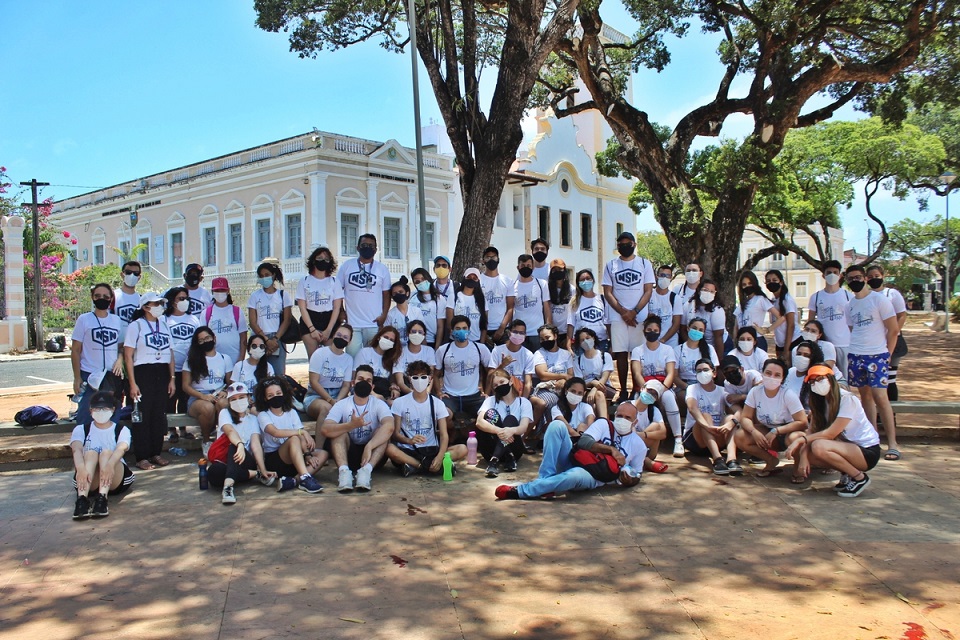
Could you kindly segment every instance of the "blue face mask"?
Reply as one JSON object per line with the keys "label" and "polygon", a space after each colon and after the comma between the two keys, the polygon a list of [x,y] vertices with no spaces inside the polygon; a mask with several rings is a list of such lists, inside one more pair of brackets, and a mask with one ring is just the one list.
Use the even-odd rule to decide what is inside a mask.
{"label": "blue face mask", "polygon": [[463,342],[467,340],[469,336],[469,330],[464,329],[453,330],[451,335],[455,341],[459,342]]}
{"label": "blue face mask", "polygon": [[274,281],[274,276],[266,276],[258,279],[259,285],[264,288],[268,288],[273,285]]}
{"label": "blue face mask", "polygon": [[592,290],[594,285],[594,281],[582,281],[578,283],[581,290],[588,292]]}
{"label": "blue face mask", "polygon": [[691,340],[696,341],[702,340],[704,336],[704,332],[697,330],[692,329],[688,331],[688,335]]}
{"label": "blue face mask", "polygon": [[651,406],[649,405],[654,405],[656,401],[652,395],[646,391],[642,391],[639,395],[640,401],[646,405]]}
{"label": "blue face mask", "polygon": [[416,288],[419,292],[426,293],[430,291],[431,284],[428,280],[424,280],[417,284]]}

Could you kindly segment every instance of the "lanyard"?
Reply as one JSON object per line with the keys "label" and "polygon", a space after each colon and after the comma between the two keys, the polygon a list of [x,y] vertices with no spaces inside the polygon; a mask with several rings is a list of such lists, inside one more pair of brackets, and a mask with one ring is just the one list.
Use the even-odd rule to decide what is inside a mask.
{"label": "lanyard", "polygon": [[[105,371],[107,370],[106,361],[106,356],[105,352],[107,347],[101,343],[100,345],[102,354],[103,370]],[[94,317],[98,324],[98,326],[101,330],[101,336],[103,327],[98,316],[94,312]]]}

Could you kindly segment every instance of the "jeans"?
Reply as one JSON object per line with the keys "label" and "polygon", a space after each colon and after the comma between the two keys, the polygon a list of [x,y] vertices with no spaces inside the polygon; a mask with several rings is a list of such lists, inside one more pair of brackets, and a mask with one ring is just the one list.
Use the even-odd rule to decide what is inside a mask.
{"label": "jeans", "polygon": [[278,350],[275,354],[267,356],[266,357],[267,362],[273,367],[274,374],[281,377],[285,375],[285,366],[287,357],[287,353],[285,349],[285,345],[281,342]]}
{"label": "jeans", "polygon": [[379,328],[375,326],[360,329],[355,327],[352,339],[346,349],[347,354],[348,352],[353,358],[363,347],[368,346],[370,342],[379,330]]}
{"label": "jeans", "polygon": [[537,479],[517,486],[518,493],[521,498],[534,498],[550,493],[563,493],[569,491],[580,491],[589,490],[602,485],[584,469],[573,465],[570,458],[573,445],[565,425],[558,420],[550,423],[546,431],[543,442],[543,456]]}

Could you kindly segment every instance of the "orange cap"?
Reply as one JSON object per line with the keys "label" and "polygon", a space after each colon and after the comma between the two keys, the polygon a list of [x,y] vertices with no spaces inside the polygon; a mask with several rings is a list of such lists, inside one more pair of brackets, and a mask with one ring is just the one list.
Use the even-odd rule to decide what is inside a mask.
{"label": "orange cap", "polygon": [[831,368],[824,365],[815,365],[809,369],[805,378],[805,381],[809,382],[813,378],[821,376],[834,376],[834,372]]}

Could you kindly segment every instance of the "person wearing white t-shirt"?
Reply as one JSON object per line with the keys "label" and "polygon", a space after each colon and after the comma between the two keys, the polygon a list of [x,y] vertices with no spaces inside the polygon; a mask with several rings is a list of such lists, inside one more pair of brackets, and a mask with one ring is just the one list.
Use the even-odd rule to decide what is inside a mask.
{"label": "person wearing white t-shirt", "polygon": [[716,284],[713,280],[703,277],[700,281],[696,295],[684,307],[683,327],[688,331],[690,322],[697,318],[703,319],[705,324],[705,332],[707,343],[714,347],[718,354],[725,351],[724,345],[727,338],[726,323],[726,315],[722,303],[718,297],[718,289]]}
{"label": "person wearing white t-shirt", "polygon": [[862,405],[854,395],[841,390],[831,369],[823,366],[815,366],[810,369],[806,380],[811,390],[810,428],[787,448],[785,455],[795,460],[797,468],[795,474],[799,477],[808,477],[812,466],[840,471],[841,477],[834,489],[840,497],[848,498],[857,497],[868,487],[871,481],[866,472],[877,464],[881,455],[878,432],[867,418]]}
{"label": "person wearing white t-shirt", "polygon": [[679,458],[684,457],[679,410],[676,397],[672,389],[676,376],[676,355],[673,349],[659,340],[662,326],[659,316],[648,316],[643,322],[644,344],[635,348],[631,354],[631,365],[633,377],[644,381],[657,380],[665,387],[659,394],[659,406],[663,410],[674,437],[673,456]]}
{"label": "person wearing white t-shirt", "polygon": [[441,472],[444,455],[448,452],[454,463],[465,458],[467,453],[467,447],[461,444],[450,446],[447,423],[450,413],[441,400],[430,393],[433,382],[432,367],[425,362],[417,360],[410,363],[405,372],[411,383],[413,391],[396,399],[391,408],[394,418],[394,432],[392,441],[387,445],[386,456],[399,467],[404,478],[419,473],[437,474]]}
{"label": "person wearing white t-shirt", "polygon": [[719,359],[713,347],[709,345],[705,337],[705,323],[703,319],[697,318],[690,321],[685,332],[687,339],[674,349],[677,363],[677,375],[673,385],[678,399],[678,403],[685,409],[685,396],[686,390],[689,386],[697,383],[696,364],[700,359],[709,359],[715,366],[719,366]]}
{"label": "person wearing white t-shirt", "polygon": [[392,380],[394,369],[403,352],[403,347],[400,341],[400,333],[392,326],[386,323],[375,335],[369,345],[360,350],[354,358],[354,369],[363,364],[369,365],[374,373],[374,396],[384,400],[389,406],[399,395],[399,386]]}
{"label": "person wearing white t-shirt", "polygon": [[257,479],[265,486],[272,486],[278,475],[266,468],[261,440],[262,434],[258,418],[249,412],[249,389],[240,382],[229,385],[225,393],[227,405],[218,416],[219,432],[230,441],[225,460],[211,463],[208,470],[208,477],[210,484],[216,487],[223,486],[221,501],[223,505],[236,504],[235,485]]}
{"label": "person wearing white t-shirt", "polygon": [[759,370],[745,369],[735,356],[727,355],[721,359],[719,369],[723,376],[724,382],[724,388],[727,394],[727,402],[738,419],[747,395],[752,388],[762,384],[762,375]]}
{"label": "person wearing white t-shirt", "polygon": [[464,316],[455,316],[451,323],[451,341],[437,349],[436,358],[436,376],[442,379],[441,398],[454,416],[459,413],[472,419],[476,415],[484,399],[481,390],[481,384],[486,376],[486,370],[490,365],[490,351],[485,345],[469,341],[470,319]]}
{"label": "person wearing white t-shirt", "polygon": [[608,328],[609,322],[606,302],[601,292],[597,290],[593,272],[589,269],[583,269],[576,273],[577,294],[570,306],[570,312],[566,325],[568,344],[572,344],[574,353],[578,354],[582,352],[581,347],[574,338],[582,328],[589,328],[594,332],[595,345],[601,352],[609,352]]}
{"label": "person wearing white t-shirt", "polygon": [[703,274],[700,265],[696,263],[690,263],[685,266],[684,273],[684,281],[673,290],[681,298],[681,306],[685,306],[695,294],[698,288],[700,280]]}
{"label": "person wearing white t-shirt", "polygon": [[484,295],[480,283],[480,271],[475,268],[469,268],[465,271],[463,281],[455,286],[452,295],[448,300],[447,315],[447,324],[451,324],[454,316],[467,316],[471,322],[470,341],[487,344],[487,316]]}
{"label": "person wearing white t-shirt", "polygon": [[772,307],[769,312],[772,320],[771,328],[774,332],[774,336],[777,356],[790,366],[790,351],[794,342],[800,338],[800,328],[798,308],[795,300],[788,290],[787,283],[783,275],[779,270],[774,269],[766,272],[765,277],[765,288],[773,294]]}
{"label": "person wearing white t-shirt", "polygon": [[848,386],[858,389],[863,408],[872,424],[876,427],[878,415],[882,421],[888,445],[884,458],[888,460],[899,460],[901,456],[896,437],[895,418],[886,389],[888,381],[887,376],[890,358],[895,349],[899,332],[899,327],[893,306],[888,298],[867,288],[865,270],[860,265],[852,265],[846,269],[846,281],[855,297],[850,301],[848,323],[851,329],[847,377]]}
{"label": "person wearing white t-shirt", "polygon": [[256,388],[254,395],[258,412],[257,417],[262,433],[262,443],[265,467],[278,475],[278,493],[297,487],[308,493],[318,493],[324,490],[322,486],[313,476],[323,467],[330,454],[322,448],[323,438],[318,434],[319,442],[305,431],[297,411],[293,407],[293,393],[284,378],[272,377]]}
{"label": "person wearing white t-shirt", "polygon": [[590,404],[584,401],[586,389],[586,382],[581,378],[573,376],[564,383],[558,402],[551,410],[551,422],[559,420],[564,423],[571,438],[575,442],[593,422],[596,417]]}
{"label": "person wearing white t-shirt", "polygon": [[[726,400],[727,392],[715,383],[716,370],[714,365],[710,360],[702,359],[696,363],[697,384],[690,385],[686,393],[687,415],[683,439],[686,450],[695,455],[708,455],[712,463],[714,475],[731,475],[729,463],[737,461],[734,434],[736,427],[736,420]],[[720,453],[727,448],[727,457],[726,462]],[[734,468],[743,472],[738,463]]]}
{"label": "person wearing white t-shirt", "polygon": [[372,234],[363,234],[358,239],[357,250],[359,257],[345,261],[337,275],[338,281],[343,290],[343,302],[346,319],[354,328],[353,338],[347,350],[354,357],[363,346],[367,344],[384,324],[390,305],[390,297],[391,279],[389,271],[383,263],[374,259],[378,249],[376,237]]}
{"label": "person wearing white t-shirt", "polygon": [[809,408],[809,397],[802,397],[804,380],[810,367],[818,364],[827,366],[832,369],[833,367],[825,364],[823,353],[818,344],[814,341],[802,340],[793,350],[793,365],[788,371],[783,383],[783,387],[792,391],[801,399],[801,403],[807,412]]}
{"label": "person wearing white t-shirt", "polygon": [[[826,340],[823,325],[817,320],[806,320],[800,337],[805,341],[815,342],[822,352],[823,358],[823,363],[832,368],[838,366],[838,359],[837,350],[833,344]],[[845,381],[845,372],[838,367],[839,372],[838,377],[838,381]]]}
{"label": "person wearing white t-shirt", "polygon": [[525,345],[531,352],[535,352],[539,347],[538,328],[549,321],[550,315],[548,286],[546,281],[533,277],[533,257],[528,254],[519,255],[517,265],[518,277],[514,282],[511,289],[511,294],[514,299],[514,311],[513,318],[523,320],[527,329],[527,336]]}
{"label": "person wearing white t-shirt", "polygon": [[[491,368],[502,368],[523,383],[523,389],[520,395],[529,399],[533,390],[534,360],[534,354],[524,347],[526,336],[526,327],[524,321],[518,319],[511,321],[507,342],[494,347],[491,354],[490,363]],[[487,389],[485,393],[490,394],[493,390]]]}
{"label": "person wearing white t-shirt", "polygon": [[197,263],[189,263],[183,272],[184,284],[184,288],[187,289],[190,301],[189,313],[198,317],[205,309],[213,304],[213,298],[210,291],[201,286],[204,277],[204,270],[203,266]]}
{"label": "person wearing white t-shirt", "polygon": [[759,347],[759,339],[756,330],[753,326],[746,326],[737,328],[736,337],[736,346],[725,355],[736,356],[744,369],[750,369],[758,371],[762,370],[764,362],[769,358],[768,354]]}
{"label": "person wearing white t-shirt", "polygon": [[119,347],[123,330],[123,324],[119,317],[108,312],[109,308],[114,300],[114,291],[107,283],[100,283],[91,288],[91,299],[96,310],[82,314],[77,318],[72,335],[71,354],[74,400],[79,404],[74,420],[79,424],[88,424],[90,420],[89,402],[96,390],[88,384],[81,395],[80,390],[94,372],[110,372],[119,377],[123,375],[123,360]]}
{"label": "person wearing white t-shirt", "polygon": [[[609,307],[611,351],[615,359],[620,389],[619,402],[625,401],[629,394],[627,377],[629,370],[629,353],[644,342],[641,324],[646,315],[646,308],[652,294],[655,280],[651,262],[645,258],[636,256],[636,242],[632,233],[623,231],[617,239],[617,249],[620,256],[609,261],[605,266],[601,281],[604,297]],[[632,389],[639,389],[643,381],[634,379]]]}
{"label": "person wearing white t-shirt", "polygon": [[532,266],[534,270],[533,277],[545,281],[547,280],[550,272],[550,267],[547,261],[549,253],[549,244],[544,238],[536,238],[530,242],[530,252],[533,259]]}
{"label": "person wearing white t-shirt", "polygon": [[548,426],[544,440],[544,452],[537,479],[517,486],[503,485],[496,488],[495,495],[499,500],[534,499],[547,495],[596,489],[606,484],[594,478],[585,468],[574,466],[571,455],[574,448],[613,456],[621,468],[618,478],[609,484],[615,484],[625,488],[634,486],[639,483],[647,450],[643,441],[634,431],[634,425],[637,419],[637,408],[630,403],[621,403],[617,408],[614,420],[596,420],[587,428],[574,446],[563,422],[556,420]]}
{"label": "person wearing white t-shirt", "polygon": [[657,405],[665,388],[660,381],[653,379],[646,382],[633,403],[637,409],[637,419],[634,425],[634,430],[640,437],[648,449],[643,464],[643,470],[660,474],[666,472],[669,468],[667,464],[656,460],[661,442],[665,440],[670,432]]}
{"label": "person wearing white t-shirt", "polygon": [[558,332],[555,326],[546,325],[539,328],[539,341],[540,347],[534,354],[534,369],[536,381],[535,389],[531,396],[534,412],[534,427],[538,426],[546,413],[555,406],[559,397],[559,390],[565,381],[573,376],[573,359],[570,351],[560,348],[558,342]]}
{"label": "person wearing white t-shirt", "polygon": [[121,319],[121,345],[128,325],[134,313],[140,306],[140,295],[135,289],[141,279],[142,267],[138,261],[128,261],[121,266],[122,282],[120,289],[114,292],[113,312]]}
{"label": "person wearing white t-shirt", "polygon": [[[230,378],[231,382],[241,382],[254,393],[262,380],[277,375],[267,358],[267,341],[263,336],[255,335],[248,342],[247,357],[234,365]],[[251,413],[257,414],[256,407],[251,407]]]}
{"label": "person wearing white t-shirt", "polygon": [[647,307],[646,316],[658,316],[665,327],[659,340],[672,348],[679,344],[679,332],[683,315],[683,304],[679,295],[669,289],[670,284],[673,278],[673,268],[669,265],[658,267],[656,284]]}
{"label": "person wearing white t-shirt", "polygon": [[767,340],[762,334],[767,315],[773,306],[769,299],[764,295],[756,275],[753,271],[746,270],[741,275],[737,293],[738,304],[734,306],[735,325],[737,328],[750,326],[754,328],[757,333],[756,340],[759,346],[760,351],[766,353],[768,349]]}
{"label": "person wearing white t-shirt", "polygon": [[596,415],[601,418],[608,418],[608,400],[613,398],[617,392],[608,381],[613,371],[613,360],[609,353],[601,351],[597,346],[599,341],[595,332],[591,328],[583,327],[578,329],[575,335],[579,353],[573,358],[574,370],[574,375],[585,380],[587,390],[584,401],[591,405]]}
{"label": "person wearing white t-shirt", "polygon": [[201,430],[201,435],[204,442],[209,442],[213,440],[217,417],[228,406],[224,390],[230,384],[234,363],[226,356],[218,351],[218,342],[212,330],[207,327],[200,327],[194,334],[184,367],[184,389],[188,396],[188,414],[197,419]]}
{"label": "person wearing white t-shirt", "polygon": [[205,325],[211,328],[216,335],[220,353],[226,355],[231,362],[231,367],[245,355],[248,332],[247,321],[239,307],[233,304],[228,281],[225,277],[213,278],[212,287],[214,303],[205,309],[201,317]]}
{"label": "person wearing white t-shirt", "polygon": [[808,304],[808,320],[819,320],[823,330],[821,337],[832,344],[836,351],[836,364],[845,377],[848,367],[847,357],[850,341],[850,329],[848,324],[849,304],[853,296],[840,286],[843,278],[841,262],[834,260],[824,262],[823,273],[826,288],[814,293]]}
{"label": "person wearing white t-shirt", "polygon": [[427,328],[422,320],[413,320],[407,325],[406,332],[408,342],[394,366],[392,373],[393,384],[399,388],[400,395],[405,395],[413,392],[405,375],[408,367],[412,362],[421,361],[427,364],[431,371],[436,367],[436,353],[433,348],[425,345]]}
{"label": "person wearing white t-shirt", "polygon": [[902,332],[907,316],[905,299],[899,291],[885,285],[885,272],[882,266],[875,264],[867,267],[867,284],[874,291],[886,297],[891,303],[896,314],[898,329],[897,343],[890,359],[887,376],[888,381],[887,392],[890,402],[898,401],[899,395],[897,381],[900,359],[907,353],[907,346]]}
{"label": "person wearing white t-shirt", "polygon": [[338,402],[348,396],[354,373],[354,359],[345,351],[351,340],[353,333],[352,327],[346,323],[337,327],[328,345],[317,349],[310,358],[308,367],[309,375],[308,391],[303,402],[307,415],[322,424],[331,408]]}
{"label": "person wearing white t-shirt", "polygon": [[281,338],[293,322],[292,308],[294,303],[293,296],[277,286],[283,286],[283,273],[279,266],[270,262],[264,262],[258,266],[257,272],[259,288],[251,294],[247,304],[249,329],[252,334],[265,336],[267,343],[267,351],[266,360],[279,376],[285,375],[286,351],[281,342]]}
{"label": "person wearing white t-shirt", "polygon": [[[128,468],[123,458],[131,443],[131,432],[126,426],[120,427],[111,419],[118,405],[114,396],[111,392],[96,392],[90,400],[91,418],[89,422],[77,425],[72,432],[70,445],[74,467],[74,484],[77,494],[73,519],[91,517],[105,517],[109,515],[108,495],[121,495],[131,487],[135,479],[133,472]],[[97,491],[92,506],[88,496],[91,490]]]}
{"label": "person wearing white t-shirt", "polygon": [[[780,459],[770,451],[783,451],[807,429],[807,416],[798,395],[787,387],[785,382],[788,371],[784,362],[771,358],[762,369],[762,386],[755,387],[748,392],[740,420],[740,427],[735,436],[737,448],[765,461],[765,467],[756,474],[761,478],[773,474]],[[792,482],[797,485],[803,482],[804,478],[795,474]]]}
{"label": "person wearing white t-shirt", "polygon": [[533,421],[533,409],[529,401],[518,394],[519,385],[504,369],[497,369],[490,372],[489,376],[493,394],[485,398],[478,410],[476,419],[478,450],[487,462],[486,477],[491,478],[497,477],[501,470],[514,473],[517,469],[518,462],[525,452],[523,440]]}
{"label": "person wearing white t-shirt", "polygon": [[338,468],[338,492],[345,493],[355,490],[371,491],[372,470],[385,462],[385,452],[394,431],[394,419],[390,409],[385,402],[373,396],[373,370],[367,365],[361,365],[355,371],[353,381],[353,395],[337,402],[330,411],[321,428],[321,434],[331,442],[332,453]]}
{"label": "person wearing white t-shirt", "polygon": [[298,283],[295,298],[300,314],[299,324],[301,336],[309,359],[320,345],[325,345],[331,339],[341,315],[343,305],[344,293],[340,281],[333,276],[337,270],[337,263],[328,247],[318,247],[310,255],[306,263],[307,273]]}
{"label": "person wearing white t-shirt", "polygon": [[446,332],[446,318],[447,300],[439,291],[432,280],[428,271],[421,267],[413,270],[411,278],[417,293],[411,298],[410,303],[419,310],[423,322],[427,330],[425,344],[430,347],[436,348],[445,342]]}
{"label": "person wearing white t-shirt", "polygon": [[[187,413],[189,397],[184,390],[183,376],[182,372],[193,336],[196,330],[200,325],[200,318],[189,313],[190,303],[187,289],[178,285],[168,290],[164,295],[167,301],[164,313],[170,334],[175,361],[175,384],[176,390],[174,396],[170,398],[167,408],[167,413]],[[177,442],[180,438],[193,439],[193,434],[189,434],[185,427],[181,427],[179,436],[175,428],[170,428],[169,442]]]}
{"label": "person wearing white t-shirt", "polygon": [[549,309],[548,323],[557,327],[559,331],[558,338],[561,348],[570,349],[567,339],[566,326],[574,297],[574,291],[568,277],[566,263],[561,258],[554,258],[550,264],[550,270],[547,282],[548,305]]}
{"label": "person wearing white t-shirt", "polygon": [[418,307],[414,306],[410,303],[411,290],[406,276],[401,276],[399,280],[391,285],[390,296],[395,306],[388,311],[385,324],[391,326],[396,329],[399,335],[401,347],[405,347],[408,343],[407,336],[407,326],[412,320],[421,318],[421,313]]}
{"label": "person wearing white t-shirt", "polygon": [[499,250],[495,247],[491,246],[484,249],[483,256],[484,271],[480,275],[480,282],[485,301],[487,316],[489,340],[495,345],[503,344],[507,338],[507,328],[512,319],[515,299],[512,294],[512,280],[507,276],[499,273]]}

